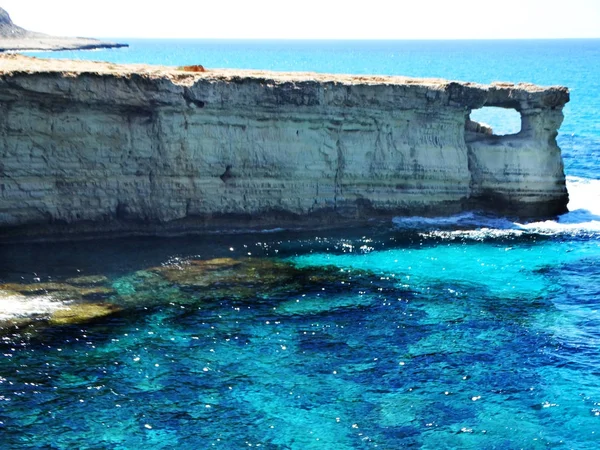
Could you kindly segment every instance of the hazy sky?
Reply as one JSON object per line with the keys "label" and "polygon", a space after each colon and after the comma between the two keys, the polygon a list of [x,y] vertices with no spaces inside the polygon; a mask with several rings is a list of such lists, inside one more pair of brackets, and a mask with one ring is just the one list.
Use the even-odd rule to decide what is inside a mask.
{"label": "hazy sky", "polygon": [[359,1],[297,0],[293,2],[281,0],[173,0],[162,2],[147,0],[108,0],[94,1],[72,0],[0,0],[0,6],[7,10],[15,23],[28,29],[59,35],[99,37],[217,38],[392,39],[455,39],[600,37],[600,0],[416,0],[402,1],[365,0]]}

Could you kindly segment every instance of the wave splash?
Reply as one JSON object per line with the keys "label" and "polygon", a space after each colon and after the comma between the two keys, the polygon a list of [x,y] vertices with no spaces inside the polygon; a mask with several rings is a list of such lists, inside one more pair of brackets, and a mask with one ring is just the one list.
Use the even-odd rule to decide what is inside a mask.
{"label": "wave splash", "polygon": [[47,316],[58,310],[66,308],[64,303],[56,300],[50,296],[46,295],[34,296],[25,296],[10,292],[0,290],[0,323],[6,321],[19,317],[40,316],[42,315]]}
{"label": "wave splash", "polygon": [[482,239],[494,237],[520,236],[524,234],[559,235],[593,235],[600,234],[600,180],[575,177],[567,177],[567,188],[569,192],[570,200],[568,207],[569,211],[554,220],[521,223],[507,218],[488,215],[476,212],[468,212],[446,217],[396,217],[392,221],[396,227],[402,229],[409,229],[428,230],[421,235],[442,238],[463,238]]}

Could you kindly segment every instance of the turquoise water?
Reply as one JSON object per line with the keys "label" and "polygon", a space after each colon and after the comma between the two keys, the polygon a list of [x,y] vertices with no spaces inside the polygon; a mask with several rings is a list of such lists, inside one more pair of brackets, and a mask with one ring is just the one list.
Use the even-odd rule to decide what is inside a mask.
{"label": "turquoise water", "polygon": [[[30,290],[25,297],[33,322],[0,330],[0,448],[286,448],[290,449],[401,448],[594,448],[600,440],[600,130],[597,119],[600,103],[600,40],[567,41],[455,42],[249,42],[135,41],[130,49],[53,55],[170,64],[202,63],[209,67],[234,67],[429,76],[478,81],[506,80],[569,85],[573,96],[558,140],[563,150],[571,199],[570,212],[552,221],[529,223],[472,213],[442,218],[404,218],[362,229],[303,232],[268,229],[265,233],[0,245],[0,283],[35,285],[54,282],[41,291]],[[50,313],[79,295],[88,303],[113,304],[119,311],[89,322],[68,325],[44,321]],[[0,299],[0,320],[17,320],[26,306],[7,295]],[[102,275],[96,280],[71,280],[86,275]]]}

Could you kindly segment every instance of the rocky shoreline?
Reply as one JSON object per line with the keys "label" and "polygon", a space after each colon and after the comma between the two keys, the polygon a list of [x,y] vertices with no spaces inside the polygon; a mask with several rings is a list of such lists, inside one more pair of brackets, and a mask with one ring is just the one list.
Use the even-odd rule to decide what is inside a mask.
{"label": "rocky shoreline", "polygon": [[95,39],[45,36],[14,39],[16,38],[4,38],[0,37],[0,53],[32,51],[57,51],[80,50],[89,50],[128,47],[128,44],[120,43],[103,42]]}

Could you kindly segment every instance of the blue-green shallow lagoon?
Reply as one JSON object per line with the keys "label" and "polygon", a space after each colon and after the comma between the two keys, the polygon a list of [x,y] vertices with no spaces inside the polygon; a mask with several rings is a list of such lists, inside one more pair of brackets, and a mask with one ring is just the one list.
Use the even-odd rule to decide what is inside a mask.
{"label": "blue-green shallow lagoon", "polygon": [[[300,233],[277,231],[269,233],[159,239],[143,238],[56,244],[4,245],[0,269],[4,282],[60,282],[73,276],[105,274],[114,293],[102,300],[125,307],[121,313],[86,324],[4,331],[0,355],[0,425],[3,448],[279,448],[398,448],[409,446],[428,448],[588,448],[600,438],[600,242],[595,232],[558,232],[510,227],[459,226],[460,216],[451,224],[445,219],[349,231]],[[268,285],[257,276],[246,296],[224,295],[216,285],[209,289],[172,282],[150,283],[147,269],[161,264],[186,270],[186,260],[222,258],[285,262],[299,270],[313,271],[301,284]]]}

